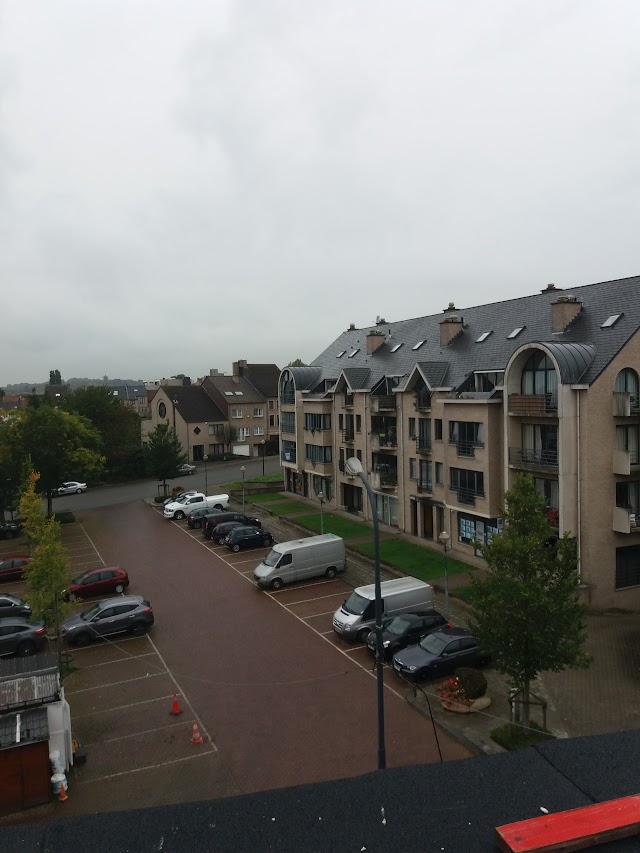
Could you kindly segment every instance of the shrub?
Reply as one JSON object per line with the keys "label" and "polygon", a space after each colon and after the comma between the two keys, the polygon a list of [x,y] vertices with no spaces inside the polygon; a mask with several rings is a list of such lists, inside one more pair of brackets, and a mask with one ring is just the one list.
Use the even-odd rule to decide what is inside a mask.
{"label": "shrub", "polygon": [[471,703],[469,698],[466,694],[459,679],[455,676],[453,676],[437,686],[436,693],[439,700],[444,703],[448,703],[462,705],[469,707]]}
{"label": "shrub", "polygon": [[554,735],[546,729],[538,725],[534,722],[530,722],[529,728],[526,728],[521,725],[510,724],[506,724],[493,729],[490,733],[491,738],[506,750],[511,751],[530,747],[549,739],[554,739]]}
{"label": "shrub", "polygon": [[454,674],[458,679],[468,699],[473,700],[477,699],[485,695],[487,688],[487,681],[485,676],[481,671],[467,667],[461,667],[456,669]]}
{"label": "shrub", "polygon": [[181,492],[186,491],[185,490],[184,486],[174,486],[171,491],[171,495],[174,496],[181,493]]}
{"label": "shrub", "polygon": [[75,516],[73,512],[69,511],[64,512],[56,513],[54,515],[55,520],[61,524],[66,524],[75,522]]}

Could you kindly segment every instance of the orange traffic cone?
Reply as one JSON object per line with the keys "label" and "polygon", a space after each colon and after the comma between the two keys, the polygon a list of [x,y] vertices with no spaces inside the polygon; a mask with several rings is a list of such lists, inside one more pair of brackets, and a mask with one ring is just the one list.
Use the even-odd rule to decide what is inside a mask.
{"label": "orange traffic cone", "polygon": [[197,745],[203,743],[203,739],[199,731],[198,727],[197,722],[194,722],[193,727],[191,741],[192,745]]}
{"label": "orange traffic cone", "polygon": [[65,788],[64,783],[61,783],[60,786],[59,794],[59,798],[58,798],[60,802],[64,802],[68,800],[69,798],[66,792]]}
{"label": "orange traffic cone", "polygon": [[182,711],[177,700],[177,694],[173,693],[173,700],[172,707],[169,715],[176,716],[181,715]]}

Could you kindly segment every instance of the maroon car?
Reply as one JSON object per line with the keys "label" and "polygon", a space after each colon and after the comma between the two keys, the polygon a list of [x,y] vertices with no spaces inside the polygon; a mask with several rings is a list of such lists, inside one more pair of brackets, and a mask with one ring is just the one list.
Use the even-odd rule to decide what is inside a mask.
{"label": "maroon car", "polygon": [[65,600],[69,601],[79,598],[117,593],[121,593],[129,586],[129,579],[126,571],[118,567],[102,567],[89,570],[74,578],[63,594]]}
{"label": "maroon car", "polygon": [[4,558],[0,563],[0,581],[21,579],[23,574],[23,570],[26,565],[31,562],[32,557],[24,555],[10,556]]}

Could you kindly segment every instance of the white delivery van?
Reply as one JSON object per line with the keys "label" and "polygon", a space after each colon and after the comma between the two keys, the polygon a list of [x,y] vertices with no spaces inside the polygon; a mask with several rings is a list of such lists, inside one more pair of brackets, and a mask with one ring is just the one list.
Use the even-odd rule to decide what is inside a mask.
{"label": "white delivery van", "polygon": [[196,493],[179,502],[172,502],[165,505],[163,514],[165,518],[178,520],[184,518],[195,509],[206,508],[213,510],[222,510],[229,505],[229,496],[226,494],[211,496],[206,496],[202,493]]}
{"label": "white delivery van", "polygon": [[[355,589],[333,616],[333,630],[348,640],[357,639],[363,641],[375,626],[375,584],[369,584]],[[433,609],[433,588],[425,582],[411,577],[406,577],[381,582],[382,618],[388,618],[402,613]]]}
{"label": "white delivery van", "polygon": [[260,586],[266,588],[279,589],[286,583],[321,576],[332,578],[339,572],[345,571],[346,565],[344,540],[335,534],[323,534],[276,544],[265,558],[254,570],[254,580]]}

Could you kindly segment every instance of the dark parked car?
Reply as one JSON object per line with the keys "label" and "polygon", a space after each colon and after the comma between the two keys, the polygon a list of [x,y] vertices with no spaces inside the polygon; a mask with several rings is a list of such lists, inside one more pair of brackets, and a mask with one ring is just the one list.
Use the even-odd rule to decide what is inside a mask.
{"label": "dark parked car", "polygon": [[0,618],[11,617],[29,617],[31,614],[31,607],[27,602],[17,596],[6,593],[0,593]]}
{"label": "dark parked car", "polygon": [[191,528],[201,528],[205,517],[206,516],[211,514],[211,510],[208,506],[203,508],[195,509],[189,512],[187,519],[188,526]]}
{"label": "dark parked car", "polygon": [[274,541],[270,533],[253,526],[240,526],[233,529],[226,537],[223,542],[227,547],[236,552],[242,549],[253,547],[263,547],[270,546]]}
{"label": "dark parked car", "polygon": [[466,629],[455,627],[447,627],[434,631],[422,639],[419,644],[410,646],[396,653],[393,659],[393,667],[396,672],[409,680],[416,681],[449,674],[460,666],[478,667],[487,663],[489,659],[488,655],[480,650],[477,639]]}
{"label": "dark parked car", "polygon": [[[382,628],[383,653],[386,660],[391,660],[394,654],[407,646],[415,644],[428,634],[449,624],[446,618],[434,610],[402,614],[383,621]],[[376,632],[372,629],[367,640],[367,646],[370,652],[375,654],[376,646]]]}
{"label": "dark parked car", "polygon": [[17,537],[21,532],[21,525],[13,521],[8,521],[4,522],[0,522],[0,539],[11,539]]}
{"label": "dark parked car", "polygon": [[230,532],[238,527],[244,526],[240,521],[229,521],[227,522],[222,522],[211,529],[209,538],[219,543],[217,544],[224,544],[226,537]]}
{"label": "dark parked car", "polygon": [[105,567],[89,570],[74,578],[63,594],[64,599],[68,601],[78,598],[84,598],[97,595],[105,595],[111,593],[122,593],[129,586],[129,579],[126,571],[118,567]]}
{"label": "dark parked car", "polygon": [[261,527],[261,523],[259,519],[247,516],[243,513],[228,511],[218,511],[211,513],[210,511],[203,519],[202,530],[204,538],[211,538],[211,534],[214,527],[221,523],[225,522],[236,521],[244,525],[249,525],[253,527]]}
{"label": "dark parked car", "polygon": [[0,564],[0,581],[5,580],[13,580],[22,578],[24,567],[31,562],[31,557],[24,555],[14,556],[5,557]]}
{"label": "dark parked car", "polygon": [[70,643],[77,645],[87,645],[95,639],[119,633],[130,633],[138,636],[143,634],[154,624],[154,615],[150,602],[140,596],[129,595],[100,601],[87,610],[69,617],[64,623],[60,635]]}
{"label": "dark parked car", "polygon": [[41,621],[29,623],[25,617],[7,617],[0,619],[0,655],[17,654],[21,656],[32,655],[44,646],[47,641],[45,624]]}

